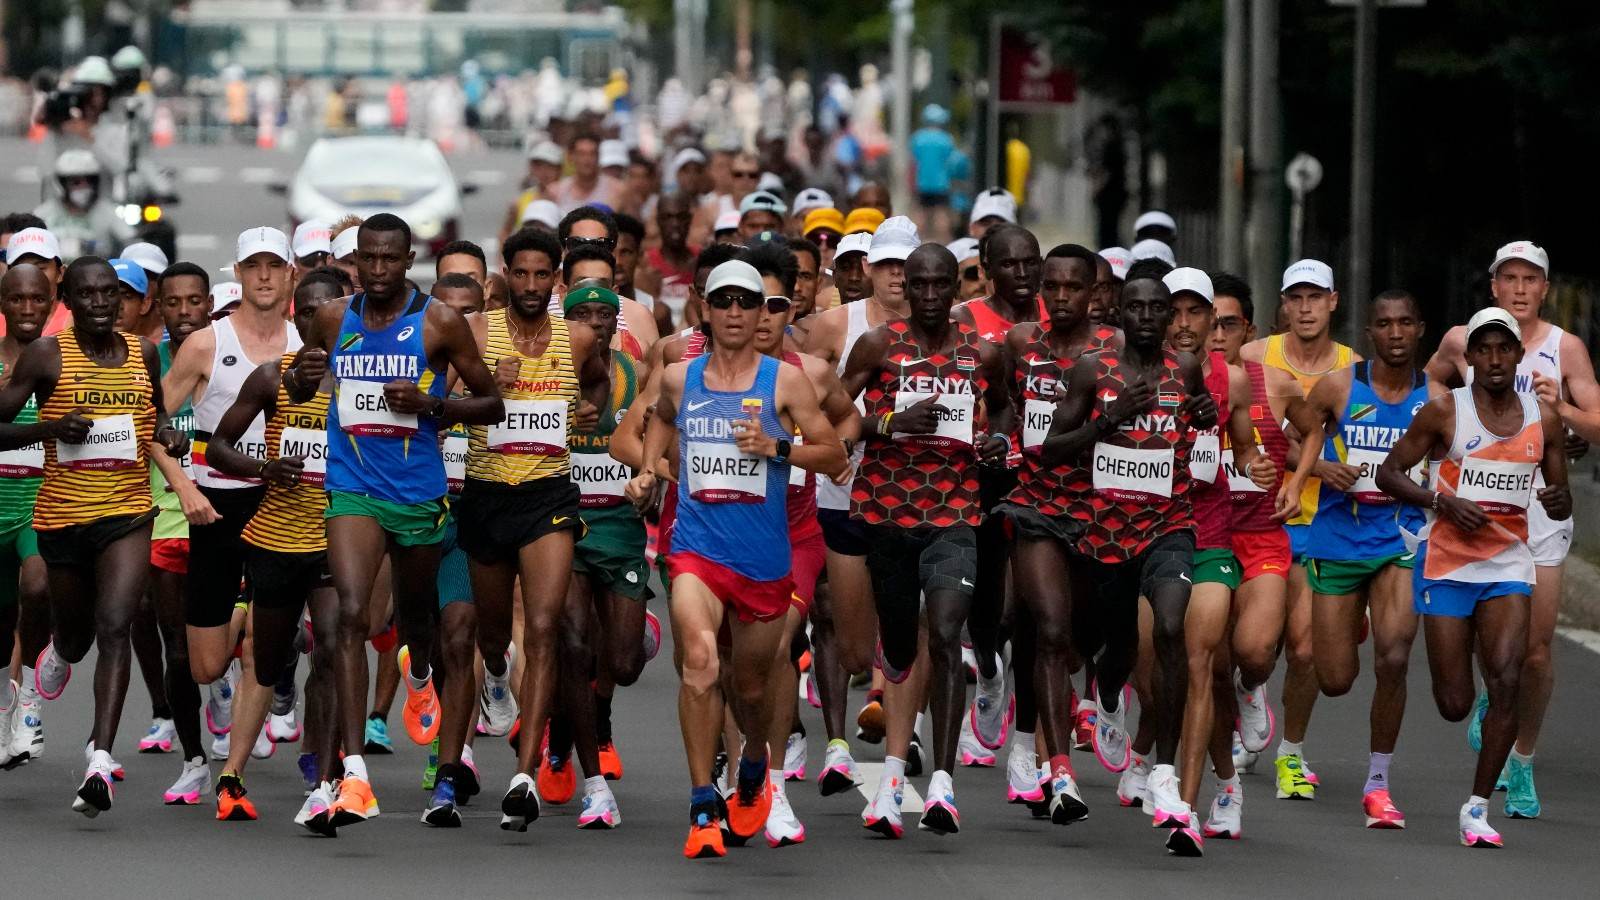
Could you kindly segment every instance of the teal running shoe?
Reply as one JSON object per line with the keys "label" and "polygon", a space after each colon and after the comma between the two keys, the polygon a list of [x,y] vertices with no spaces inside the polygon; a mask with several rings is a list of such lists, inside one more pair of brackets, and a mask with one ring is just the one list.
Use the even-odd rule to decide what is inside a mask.
{"label": "teal running shoe", "polygon": [[394,752],[393,744],[388,736],[386,722],[382,719],[370,716],[366,722],[364,738],[364,752],[369,755],[377,754],[388,755]]}
{"label": "teal running shoe", "polygon": [[1470,749],[1474,752],[1480,752],[1482,748],[1482,723],[1488,708],[1489,702],[1487,692],[1479,693],[1472,711],[1468,719],[1467,741]]}
{"label": "teal running shoe", "polygon": [[1542,811],[1535,787],[1532,762],[1523,762],[1511,757],[1507,763],[1507,772],[1508,788],[1504,806],[1504,814],[1510,818],[1537,819]]}

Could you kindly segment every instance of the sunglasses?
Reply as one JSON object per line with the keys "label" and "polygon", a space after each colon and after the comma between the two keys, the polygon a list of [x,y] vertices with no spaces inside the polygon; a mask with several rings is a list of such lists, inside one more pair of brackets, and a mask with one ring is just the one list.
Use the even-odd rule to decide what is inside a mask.
{"label": "sunglasses", "polygon": [[980,268],[977,264],[964,268],[961,272],[961,279],[969,281],[975,281],[980,279]]}
{"label": "sunglasses", "polygon": [[705,301],[711,308],[719,310],[726,310],[737,304],[741,310],[752,311],[759,309],[766,303],[767,299],[750,292],[741,291],[737,294],[721,293],[707,297]]}
{"label": "sunglasses", "polygon": [[590,238],[568,237],[564,244],[565,249],[572,250],[582,246],[597,246],[609,250],[615,249],[615,240],[608,238]]}
{"label": "sunglasses", "polygon": [[759,178],[760,172],[755,170],[741,171],[736,170],[731,173],[734,178],[755,180]]}

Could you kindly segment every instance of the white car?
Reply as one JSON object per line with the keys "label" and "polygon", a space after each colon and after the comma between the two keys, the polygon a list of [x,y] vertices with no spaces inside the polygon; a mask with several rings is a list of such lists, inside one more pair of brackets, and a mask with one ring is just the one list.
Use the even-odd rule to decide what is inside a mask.
{"label": "white car", "polygon": [[414,242],[432,254],[458,237],[463,195],[476,191],[476,185],[459,185],[443,154],[432,141],[398,136],[377,135],[321,138],[311,146],[291,183],[272,186],[275,191],[287,194],[291,227],[308,220],[334,222],[350,213],[364,217],[383,212],[396,214],[410,226]]}

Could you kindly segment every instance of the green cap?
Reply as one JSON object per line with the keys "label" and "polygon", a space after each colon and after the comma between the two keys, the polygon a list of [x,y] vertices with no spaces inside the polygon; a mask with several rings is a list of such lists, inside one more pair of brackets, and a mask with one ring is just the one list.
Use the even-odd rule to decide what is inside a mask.
{"label": "green cap", "polygon": [[620,301],[618,295],[612,290],[599,286],[587,286],[575,288],[563,296],[562,303],[563,313],[569,313],[577,306],[584,303],[596,302],[606,304],[620,311]]}

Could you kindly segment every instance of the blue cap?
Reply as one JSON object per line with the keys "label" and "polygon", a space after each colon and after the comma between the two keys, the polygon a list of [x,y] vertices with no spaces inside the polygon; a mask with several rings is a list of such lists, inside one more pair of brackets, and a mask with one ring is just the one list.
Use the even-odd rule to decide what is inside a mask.
{"label": "blue cap", "polygon": [[145,271],[137,261],[121,258],[115,258],[108,261],[115,271],[120,282],[142,294],[148,293],[148,277]]}
{"label": "blue cap", "polygon": [[923,108],[922,117],[924,123],[929,125],[940,126],[947,124],[950,120],[950,114],[948,110],[936,103],[929,103]]}

